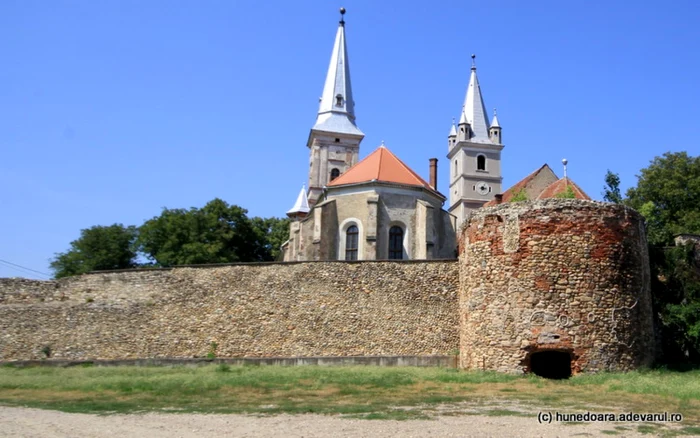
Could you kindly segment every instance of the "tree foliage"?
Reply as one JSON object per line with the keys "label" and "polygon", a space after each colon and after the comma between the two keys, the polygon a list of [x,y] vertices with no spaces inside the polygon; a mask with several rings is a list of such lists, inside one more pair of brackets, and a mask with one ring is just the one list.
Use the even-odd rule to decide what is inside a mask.
{"label": "tree foliage", "polygon": [[608,170],[605,176],[605,185],[603,193],[603,199],[608,202],[615,203],[622,203],[622,197],[620,187],[620,180],[619,175]]}
{"label": "tree foliage", "polygon": [[[622,202],[638,210],[646,220],[652,278],[652,296],[656,326],[662,337],[663,360],[668,363],[687,361],[700,362],[700,268],[698,264],[700,248],[690,246],[684,247],[671,247],[674,243],[674,236],[681,234],[700,234],[700,157],[692,157],[685,152],[667,153],[650,161],[650,165],[639,172],[637,186],[628,189]],[[606,200],[614,201],[619,184],[618,176],[609,171],[606,175]]]}
{"label": "tree foliage", "polygon": [[576,197],[575,192],[574,194],[573,187],[569,184],[567,184],[565,190],[555,195],[555,198],[564,199],[575,199]]}
{"label": "tree foliage", "polygon": [[235,205],[230,205],[219,199],[213,199],[202,208],[180,209],[164,209],[160,215],[147,221],[141,226],[137,242],[140,250],[148,259],[160,266],[171,266],[187,264],[246,262],[269,260],[271,256],[267,253],[265,236],[247,216],[247,210]]}
{"label": "tree foliage", "polygon": [[136,266],[136,254],[133,244],[137,236],[137,229],[132,226],[125,227],[121,224],[114,224],[110,226],[94,226],[90,228],[81,230],[81,234],[79,238],[70,243],[70,249],[65,252],[56,254],[50,265],[56,278],[59,278],[86,273],[91,271],[100,270],[126,269]]}
{"label": "tree foliage", "polygon": [[651,266],[655,275],[652,276],[652,293],[658,328],[661,333],[663,341],[661,347],[664,361],[668,363],[691,362],[700,363],[700,248],[690,244],[685,246],[670,248],[653,248],[650,253],[651,259]]}
{"label": "tree foliage", "polygon": [[668,152],[661,157],[656,157],[647,168],[641,170],[636,187],[631,188],[627,191],[625,203],[638,210],[646,218],[648,229],[648,237],[651,244],[658,245],[672,245],[674,235],[685,233],[700,234],[700,157],[691,157],[685,152],[672,153]]}
{"label": "tree foliage", "polygon": [[290,218],[265,218],[255,217],[251,220],[258,231],[264,243],[264,247],[266,254],[266,260],[279,260],[281,257],[281,245],[289,239],[289,228]]}
{"label": "tree foliage", "polygon": [[510,200],[510,202],[521,202],[526,201],[529,199],[527,194],[524,188],[520,188],[513,196]]}

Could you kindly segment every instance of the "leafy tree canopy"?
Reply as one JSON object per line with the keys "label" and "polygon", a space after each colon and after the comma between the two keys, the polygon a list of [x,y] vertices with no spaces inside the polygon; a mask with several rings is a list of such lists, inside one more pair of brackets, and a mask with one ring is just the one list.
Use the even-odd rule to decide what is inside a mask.
{"label": "leafy tree canopy", "polygon": [[50,264],[56,278],[64,277],[86,273],[91,271],[100,270],[126,269],[136,267],[136,254],[133,245],[137,235],[137,229],[132,226],[125,227],[121,224],[114,224],[110,226],[94,226],[90,228],[81,230],[80,238],[70,243],[70,249],[63,253],[57,253]]}
{"label": "leafy tree canopy", "polygon": [[622,197],[620,189],[620,180],[619,175],[608,170],[605,176],[605,185],[603,193],[603,197],[605,201],[613,203],[622,203]]}
{"label": "leafy tree canopy", "polygon": [[651,244],[658,245],[672,245],[674,235],[686,233],[700,234],[700,157],[691,157],[685,152],[674,153],[668,152],[661,157],[656,157],[647,168],[641,170],[636,187],[631,188],[627,191],[625,203],[638,210],[646,218],[648,229],[648,237]]}
{"label": "leafy tree canopy", "polygon": [[266,254],[269,254],[269,260],[279,260],[281,257],[281,245],[289,239],[289,228],[290,218],[266,218],[254,217],[251,221],[262,237]]}
{"label": "leafy tree canopy", "polygon": [[235,205],[230,205],[219,199],[214,199],[200,209],[164,209],[161,215],[148,220],[141,226],[137,242],[140,250],[151,260],[161,266],[171,266],[189,264],[244,262],[269,260],[271,256],[267,252],[265,235],[247,216],[247,210]]}

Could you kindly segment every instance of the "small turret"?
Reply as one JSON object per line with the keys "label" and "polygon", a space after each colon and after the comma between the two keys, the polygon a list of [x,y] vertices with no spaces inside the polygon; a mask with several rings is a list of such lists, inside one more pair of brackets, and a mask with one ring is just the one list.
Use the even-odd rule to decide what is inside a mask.
{"label": "small turret", "polygon": [[489,136],[492,142],[496,144],[502,144],[501,129],[497,116],[496,110],[494,107],[494,113],[491,125],[489,129]]}
{"label": "small turret", "polygon": [[457,135],[457,131],[455,123],[455,119],[453,117],[451,128],[448,137],[448,151],[452,149],[456,143]]}
{"label": "small turret", "polygon": [[306,189],[303,185],[302,188],[293,207],[285,214],[289,217],[295,221],[297,221],[306,217],[310,211]]}
{"label": "small turret", "polygon": [[463,106],[462,112],[460,117],[458,134],[457,139],[459,141],[468,141],[471,137],[471,125],[467,118],[464,107]]}

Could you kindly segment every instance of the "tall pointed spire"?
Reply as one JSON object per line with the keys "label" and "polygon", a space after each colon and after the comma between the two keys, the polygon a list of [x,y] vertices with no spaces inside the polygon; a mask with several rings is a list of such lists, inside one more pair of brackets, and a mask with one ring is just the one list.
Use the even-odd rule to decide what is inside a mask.
{"label": "tall pointed spire", "polygon": [[341,17],[334,44],[326,79],[321,97],[317,119],[313,129],[324,131],[363,135],[361,131],[356,127],[355,122],[354,104],[350,76],[350,70],[345,35],[345,23],[344,19],[345,9],[340,8]]}
{"label": "tall pointed spire", "polygon": [[476,72],[475,55],[472,55],[472,63],[470,79],[464,103],[462,116],[471,126],[471,130],[473,134],[470,141],[480,143],[490,143],[489,134],[489,125],[485,107],[482,96]]}

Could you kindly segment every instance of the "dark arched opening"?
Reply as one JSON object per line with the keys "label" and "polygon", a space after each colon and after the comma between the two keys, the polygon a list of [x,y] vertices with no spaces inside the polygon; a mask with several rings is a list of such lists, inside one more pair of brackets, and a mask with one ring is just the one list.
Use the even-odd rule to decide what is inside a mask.
{"label": "dark arched opening", "polygon": [[541,351],[532,353],[530,357],[530,371],[538,376],[551,379],[566,379],[572,376],[571,361],[571,353],[563,351],[549,350],[551,351]]}

